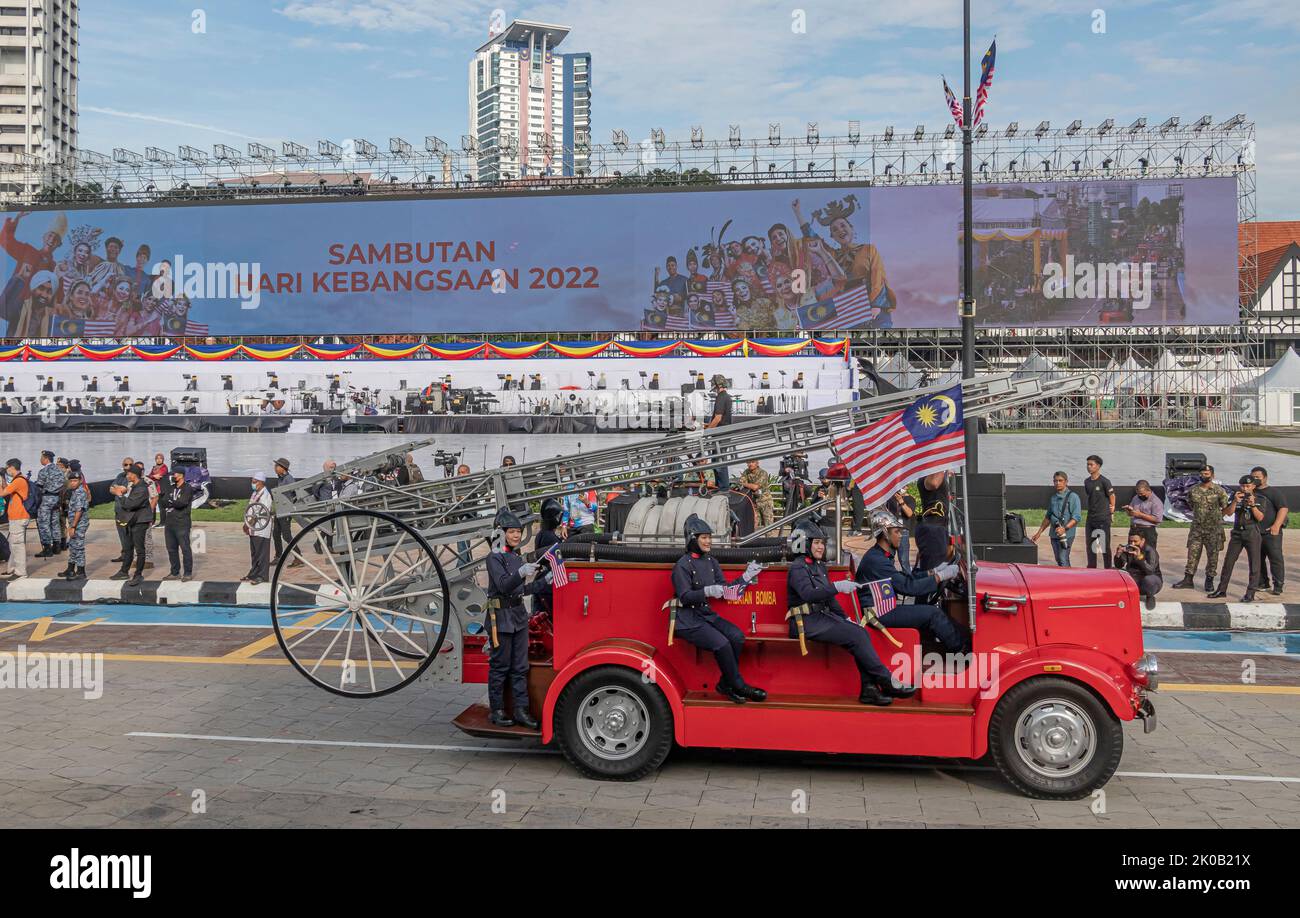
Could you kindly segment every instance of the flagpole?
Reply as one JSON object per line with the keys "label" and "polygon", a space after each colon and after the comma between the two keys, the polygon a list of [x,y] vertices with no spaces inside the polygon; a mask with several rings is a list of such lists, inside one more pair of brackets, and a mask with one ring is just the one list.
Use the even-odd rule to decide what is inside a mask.
{"label": "flagpole", "polygon": [[[972,127],[970,36],[970,0],[963,0],[964,61],[963,134],[963,284],[960,310],[962,345],[962,379],[973,379],[975,375],[975,319],[973,256],[973,200]],[[978,470],[978,419],[967,417],[964,423],[964,433],[967,471],[975,474]]]}

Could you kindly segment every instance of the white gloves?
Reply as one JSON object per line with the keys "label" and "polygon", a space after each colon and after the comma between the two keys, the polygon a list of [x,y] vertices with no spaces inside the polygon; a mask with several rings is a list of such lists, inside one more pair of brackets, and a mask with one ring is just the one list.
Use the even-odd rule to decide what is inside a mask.
{"label": "white gloves", "polygon": [[552,585],[553,581],[553,571],[548,570],[544,577],[544,582],[548,585]]}
{"label": "white gloves", "polygon": [[956,563],[950,562],[941,565],[934,570],[934,574],[940,583],[945,582],[954,578],[959,574],[959,568]]}
{"label": "white gloves", "polygon": [[748,582],[753,582],[764,568],[764,566],[756,561],[751,560],[747,565],[741,578]]}
{"label": "white gloves", "polygon": [[522,564],[518,569],[518,573],[521,577],[528,578],[535,574],[539,567],[538,563],[534,562],[527,562]]}
{"label": "white gloves", "polygon": [[837,581],[833,584],[838,594],[846,594],[855,592],[860,585],[854,579],[846,579]]}
{"label": "white gloves", "polygon": [[703,591],[706,597],[713,598],[722,598],[724,595],[724,586],[720,584],[711,584],[703,588]]}

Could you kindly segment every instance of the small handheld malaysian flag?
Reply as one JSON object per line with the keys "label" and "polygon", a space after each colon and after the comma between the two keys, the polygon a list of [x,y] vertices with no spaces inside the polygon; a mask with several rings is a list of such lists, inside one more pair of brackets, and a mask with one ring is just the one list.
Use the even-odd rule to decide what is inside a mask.
{"label": "small handheld malaysian flag", "polygon": [[741,580],[733,584],[724,585],[723,600],[734,602],[740,600],[749,584],[745,581]]}
{"label": "small handheld malaysian flag", "polygon": [[558,589],[568,585],[567,573],[563,560],[558,553],[559,543],[555,543],[541,556],[549,565],[552,576],[552,589]]}
{"label": "small handheld malaysian flag", "polygon": [[897,597],[889,579],[876,580],[866,584],[873,600],[873,610],[876,616],[886,615],[897,605]]}

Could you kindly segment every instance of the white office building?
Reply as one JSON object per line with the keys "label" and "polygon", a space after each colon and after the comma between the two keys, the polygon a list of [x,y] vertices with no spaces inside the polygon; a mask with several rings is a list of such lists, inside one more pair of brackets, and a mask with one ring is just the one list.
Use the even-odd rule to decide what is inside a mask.
{"label": "white office building", "polygon": [[568,27],[516,20],[481,46],[468,66],[468,135],[479,154],[479,179],[486,180],[589,174],[591,57],[589,53],[560,54],[555,51],[569,33]]}
{"label": "white office building", "polygon": [[[67,160],[75,155],[78,145],[77,127],[78,19],[78,0],[0,0],[0,193],[19,191],[25,174],[8,167],[20,164],[24,156],[36,156],[48,163]],[[44,181],[58,180],[45,171]],[[34,173],[28,181],[37,181]]]}

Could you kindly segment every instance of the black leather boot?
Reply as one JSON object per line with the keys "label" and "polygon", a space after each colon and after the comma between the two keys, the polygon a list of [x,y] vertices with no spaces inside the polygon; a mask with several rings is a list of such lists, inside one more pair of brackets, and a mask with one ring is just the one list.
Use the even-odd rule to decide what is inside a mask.
{"label": "black leather boot", "polygon": [[748,685],[745,685],[739,688],[739,693],[749,700],[761,702],[767,700],[767,693],[763,689]]}
{"label": "black leather boot", "polygon": [[872,683],[868,683],[864,682],[861,687],[859,698],[859,702],[863,704],[878,706],[888,706],[892,704],[892,698],[887,695],[882,693],[879,687]]}
{"label": "black leather boot", "polygon": [[744,704],[748,700],[746,696],[728,685],[720,681],[715,687],[717,692],[721,695],[738,704]]}
{"label": "black leather boot", "polygon": [[1176,589],[1194,589],[1194,583],[1190,575],[1186,575],[1179,581],[1171,586]]}
{"label": "black leather boot", "polygon": [[513,719],[516,724],[532,730],[539,729],[540,723],[527,711],[517,711],[513,714]]}
{"label": "black leather boot", "polygon": [[66,579],[72,576],[76,566],[69,562],[66,568],[56,576]]}
{"label": "black leather boot", "polygon": [[1222,598],[1226,597],[1226,592],[1220,584],[1220,588],[1213,591],[1208,594],[1207,598]]}
{"label": "black leather boot", "polygon": [[43,547],[41,551],[35,554],[34,558],[45,558],[50,557],[55,554],[50,545],[43,543]]}
{"label": "black leather boot", "polygon": [[493,710],[490,715],[490,721],[493,725],[501,727],[507,727],[514,726],[515,722],[511,717],[507,715],[503,709]]}
{"label": "black leather boot", "polygon": [[1214,579],[1212,575],[1207,574],[1204,583],[1204,588],[1207,593],[1210,593],[1214,592]]}
{"label": "black leather boot", "polygon": [[892,682],[888,684],[883,684],[879,686],[880,691],[887,696],[894,698],[909,698],[915,695],[918,690],[917,687],[904,684],[896,684]]}
{"label": "black leather boot", "polygon": [[86,571],[84,566],[77,566],[75,569],[73,574],[67,578],[71,581],[85,581],[87,578]]}

